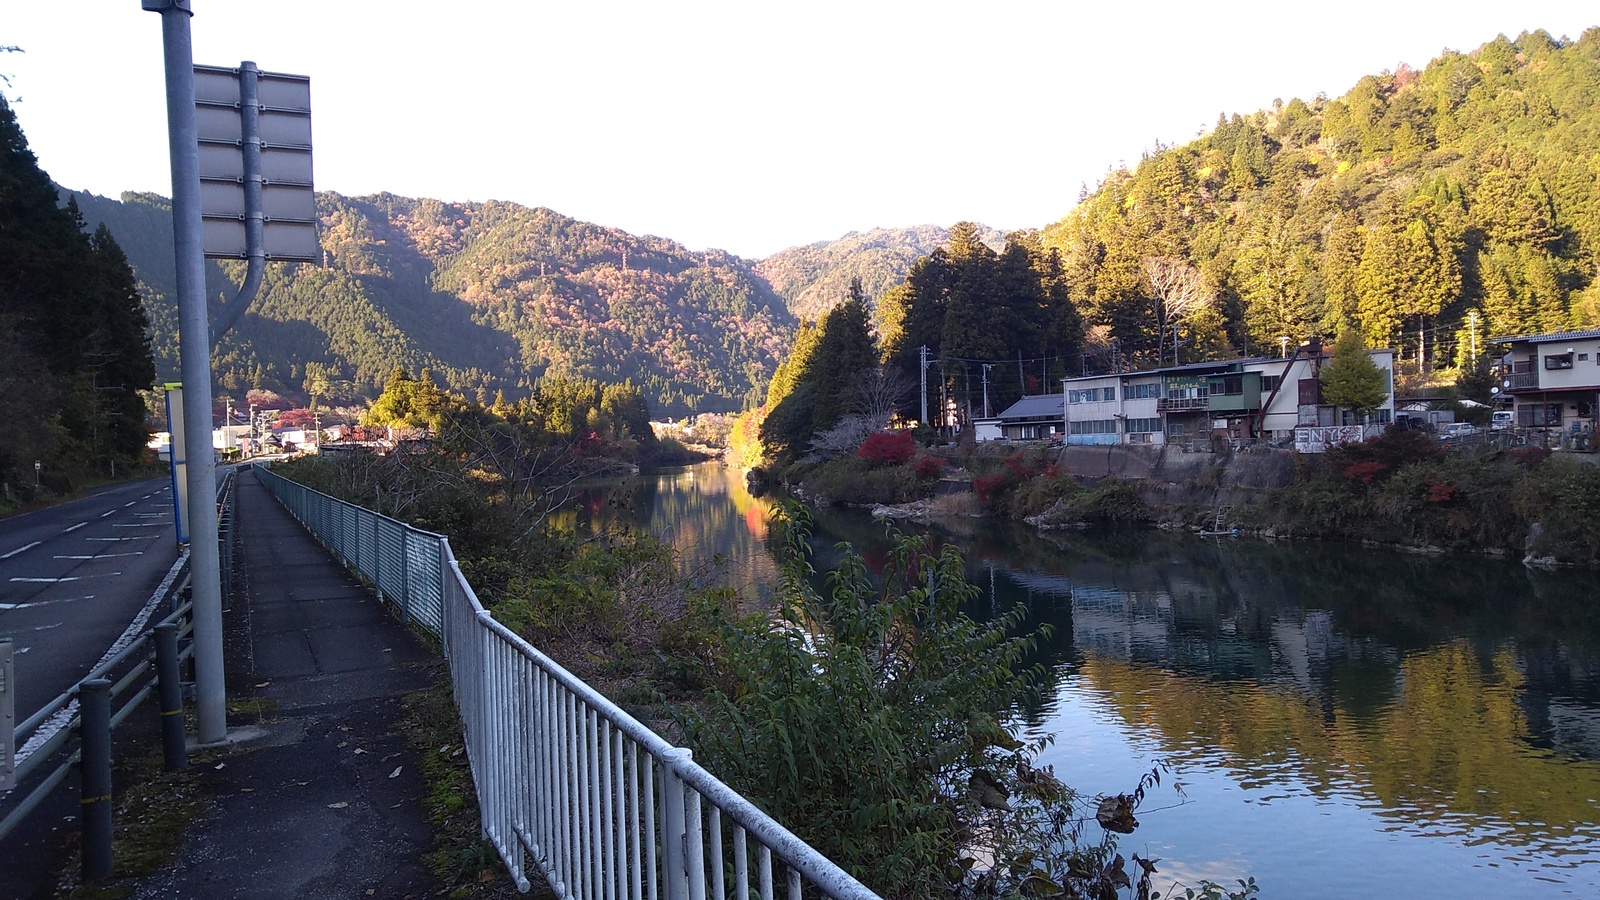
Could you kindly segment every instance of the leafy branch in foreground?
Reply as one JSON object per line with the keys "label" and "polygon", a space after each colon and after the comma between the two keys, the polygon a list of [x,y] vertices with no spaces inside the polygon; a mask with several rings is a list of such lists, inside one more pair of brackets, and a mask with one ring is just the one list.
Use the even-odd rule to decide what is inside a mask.
{"label": "leafy branch in foreground", "polygon": [[[1025,663],[1045,629],[1023,637],[1024,607],[982,623],[961,612],[979,591],[966,580],[960,553],[925,536],[898,535],[876,584],[861,556],[846,545],[843,562],[818,583],[809,560],[808,522],[802,509],[785,508],[780,581],[775,610],[740,617],[723,615],[713,626],[722,646],[708,658],[706,684],[718,686],[705,710],[684,713],[686,731],[704,763],[815,847],[887,897],[1022,897],[1115,898],[1123,888],[1133,890],[1112,832],[1128,833],[1136,824],[1131,813],[1160,772],[1147,776],[1133,793],[1086,801],[1037,762],[1048,739],[1021,740],[1008,723],[1045,673]],[[1146,864],[1139,897],[1149,897],[1153,863]]]}

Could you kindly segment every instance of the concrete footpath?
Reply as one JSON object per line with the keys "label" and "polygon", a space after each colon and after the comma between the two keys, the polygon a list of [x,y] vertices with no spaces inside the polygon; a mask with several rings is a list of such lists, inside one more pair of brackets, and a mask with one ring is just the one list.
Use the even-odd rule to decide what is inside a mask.
{"label": "concrete footpath", "polygon": [[137,886],[136,898],[396,898],[432,896],[442,887],[421,862],[434,837],[420,804],[426,790],[417,765],[418,754],[397,730],[405,695],[445,678],[444,666],[376,598],[326,552],[247,470],[239,480],[235,518],[242,536],[236,560],[241,577],[227,620],[229,703],[261,711],[229,718],[231,749],[200,765],[211,810],[187,828],[174,864]]}

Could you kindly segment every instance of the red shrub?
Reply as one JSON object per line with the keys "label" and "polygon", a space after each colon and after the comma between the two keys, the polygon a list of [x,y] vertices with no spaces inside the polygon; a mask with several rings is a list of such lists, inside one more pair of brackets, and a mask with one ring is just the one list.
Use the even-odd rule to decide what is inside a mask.
{"label": "red shrub", "polygon": [[857,450],[857,454],[874,466],[895,465],[904,464],[916,454],[916,443],[912,432],[908,430],[876,432],[865,440]]}
{"label": "red shrub", "polygon": [[1389,466],[1381,462],[1370,460],[1363,461],[1353,461],[1337,467],[1340,474],[1351,481],[1366,485],[1370,485],[1376,477],[1388,470]]}
{"label": "red shrub", "polygon": [[972,483],[974,491],[980,502],[989,503],[997,493],[1002,492],[1013,483],[1008,474],[1004,472],[998,472],[990,475],[975,477]]}
{"label": "red shrub", "polygon": [[919,479],[927,480],[937,478],[942,475],[945,469],[945,461],[939,457],[925,454],[916,458],[913,464],[913,470]]}
{"label": "red shrub", "polygon": [[1451,482],[1428,482],[1428,488],[1427,503],[1444,503],[1455,499],[1459,492],[1458,486]]}
{"label": "red shrub", "polygon": [[1506,454],[1507,460],[1522,468],[1530,470],[1537,467],[1551,456],[1551,451],[1545,448],[1537,446],[1531,446],[1508,450]]}

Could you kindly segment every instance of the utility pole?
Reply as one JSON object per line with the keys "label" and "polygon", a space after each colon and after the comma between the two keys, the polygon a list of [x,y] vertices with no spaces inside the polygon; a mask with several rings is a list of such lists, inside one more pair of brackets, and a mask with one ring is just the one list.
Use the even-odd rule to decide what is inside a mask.
{"label": "utility pole", "polygon": [[177,295],[180,317],[180,367],[186,395],[183,413],[190,530],[190,566],[194,616],[194,656],[199,743],[214,744],[223,741],[227,734],[214,450],[211,439],[212,402],[210,352],[211,333],[205,297],[200,168],[189,0],[141,0],[143,9],[160,13],[162,22],[171,176]]}
{"label": "utility pole", "polygon": [[1476,310],[1469,311],[1468,318],[1470,333],[1471,359],[1476,362],[1478,355],[1478,350],[1476,334],[1476,329],[1478,321],[1478,314]]}
{"label": "utility pole", "polygon": [[1281,349],[1280,354],[1281,352],[1280,358],[1287,358],[1287,344],[1290,338],[1286,335],[1280,335],[1280,343]]}
{"label": "utility pole", "polygon": [[921,386],[921,422],[925,425],[930,424],[928,412],[927,372],[930,364],[928,355],[929,351],[925,344],[919,347]]}
{"label": "utility pole", "polygon": [[996,364],[988,363],[982,363],[983,414],[985,419],[989,418],[990,413],[989,406],[989,397],[987,387],[987,375],[990,368]]}

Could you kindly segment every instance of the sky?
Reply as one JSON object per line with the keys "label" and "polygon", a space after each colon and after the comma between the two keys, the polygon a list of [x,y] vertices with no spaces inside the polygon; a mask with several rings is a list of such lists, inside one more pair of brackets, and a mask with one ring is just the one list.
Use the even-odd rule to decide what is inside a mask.
{"label": "sky", "polygon": [[[194,61],[310,76],[316,188],[358,196],[382,191],[452,201],[502,200],[549,208],[579,219],[752,258],[859,230],[972,220],[1004,230],[1054,223],[1113,168],[1134,164],[1157,143],[1183,144],[1214,125],[1219,113],[1248,113],[1294,97],[1340,96],[1361,77],[1407,64],[1420,69],[1445,49],[1469,51],[1497,36],[1541,29],[1560,39],[1600,25],[1600,6],[1568,1],[1479,2],[1209,3],[973,2],[700,2],[316,0],[192,0]],[[133,0],[9,1],[0,17],[0,44],[23,52],[0,54],[2,85],[43,168],[62,186],[114,197],[129,189],[170,194],[160,18]]]}

